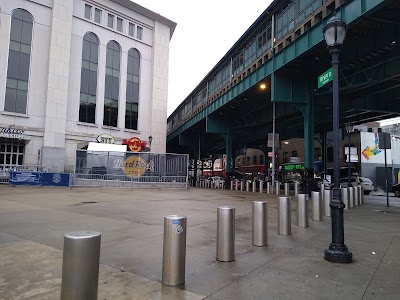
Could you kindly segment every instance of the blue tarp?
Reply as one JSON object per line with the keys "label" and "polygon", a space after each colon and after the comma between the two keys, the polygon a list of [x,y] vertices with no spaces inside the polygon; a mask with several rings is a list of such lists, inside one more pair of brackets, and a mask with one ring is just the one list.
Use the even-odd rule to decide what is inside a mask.
{"label": "blue tarp", "polygon": [[11,171],[9,178],[9,184],[14,185],[30,185],[53,186],[69,186],[70,182],[70,173],[46,173],[38,172],[16,171]]}

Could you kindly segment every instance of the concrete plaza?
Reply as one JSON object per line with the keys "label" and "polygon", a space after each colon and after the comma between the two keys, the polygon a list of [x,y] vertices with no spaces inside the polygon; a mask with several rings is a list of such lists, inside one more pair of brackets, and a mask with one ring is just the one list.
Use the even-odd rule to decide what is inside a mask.
{"label": "concrete plaza", "polygon": [[[194,188],[187,190],[167,190],[71,189],[27,187],[11,187],[0,185],[0,300],[36,299],[60,299],[63,237],[66,232],[85,230],[99,231],[102,235],[101,260],[98,299],[207,299],[211,300],[226,299],[400,299],[400,208],[368,203],[345,211],[345,241],[354,258],[354,262],[350,264],[337,264],[324,261],[323,255],[331,240],[330,217],[318,222],[310,220],[310,228],[300,228],[296,226],[296,202],[292,196],[292,236],[277,235],[277,195]],[[166,287],[161,284],[163,217],[171,214],[185,215],[188,219],[187,237],[186,284],[180,287]],[[224,263],[215,261],[216,243],[216,216],[217,206],[228,205],[236,208],[236,258],[234,262]],[[268,200],[269,244],[266,248],[251,246],[251,203],[255,200]]]}

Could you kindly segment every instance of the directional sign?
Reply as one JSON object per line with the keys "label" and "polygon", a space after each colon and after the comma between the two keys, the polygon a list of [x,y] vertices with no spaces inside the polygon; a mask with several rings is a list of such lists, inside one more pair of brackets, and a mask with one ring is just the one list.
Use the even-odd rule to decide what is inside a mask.
{"label": "directional sign", "polygon": [[326,84],[332,81],[333,77],[332,68],[331,68],[324,73],[318,77],[318,88],[320,88]]}

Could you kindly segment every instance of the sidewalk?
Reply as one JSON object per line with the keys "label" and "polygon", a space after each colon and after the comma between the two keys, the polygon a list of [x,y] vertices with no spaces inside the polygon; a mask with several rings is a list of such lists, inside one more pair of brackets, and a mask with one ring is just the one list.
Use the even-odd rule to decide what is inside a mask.
{"label": "sidewalk", "polygon": [[[310,221],[310,228],[297,228],[295,214],[296,204],[292,199],[292,236],[277,235],[277,196],[264,194],[234,191],[193,188],[187,191],[173,190],[135,191],[111,189],[103,189],[13,188],[0,185],[0,299],[60,299],[60,293],[63,235],[67,232],[81,230],[94,230],[102,233],[101,261],[98,299],[297,299],[398,299],[400,294],[400,208],[379,206],[367,204],[345,211],[345,241],[354,258],[353,264],[337,264],[324,261],[323,255],[331,240],[330,218],[326,218],[321,222]],[[186,284],[179,288],[163,286],[160,282],[162,257],[163,217],[170,214],[179,214],[188,216],[186,271]],[[216,215],[217,206],[228,205],[236,208],[236,261],[229,263],[223,263],[215,261]],[[251,245],[251,202],[255,200],[265,200],[269,202],[269,245],[265,247],[255,247]]]}

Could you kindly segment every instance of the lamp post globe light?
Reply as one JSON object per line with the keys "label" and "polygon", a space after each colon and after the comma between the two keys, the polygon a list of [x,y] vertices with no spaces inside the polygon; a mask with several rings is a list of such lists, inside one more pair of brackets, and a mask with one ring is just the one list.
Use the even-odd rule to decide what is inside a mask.
{"label": "lamp post globe light", "polygon": [[334,179],[333,198],[330,203],[331,211],[332,235],[332,241],[328,249],[325,250],[325,260],[333,262],[348,263],[352,262],[352,254],[344,243],[344,230],[343,211],[345,206],[341,199],[341,195],[339,182],[340,178],[339,173],[339,95],[338,78],[339,54],[346,36],[347,28],[347,24],[334,15],[323,28],[323,32],[326,43],[332,58],[333,86],[333,132],[334,140],[333,140]]}

